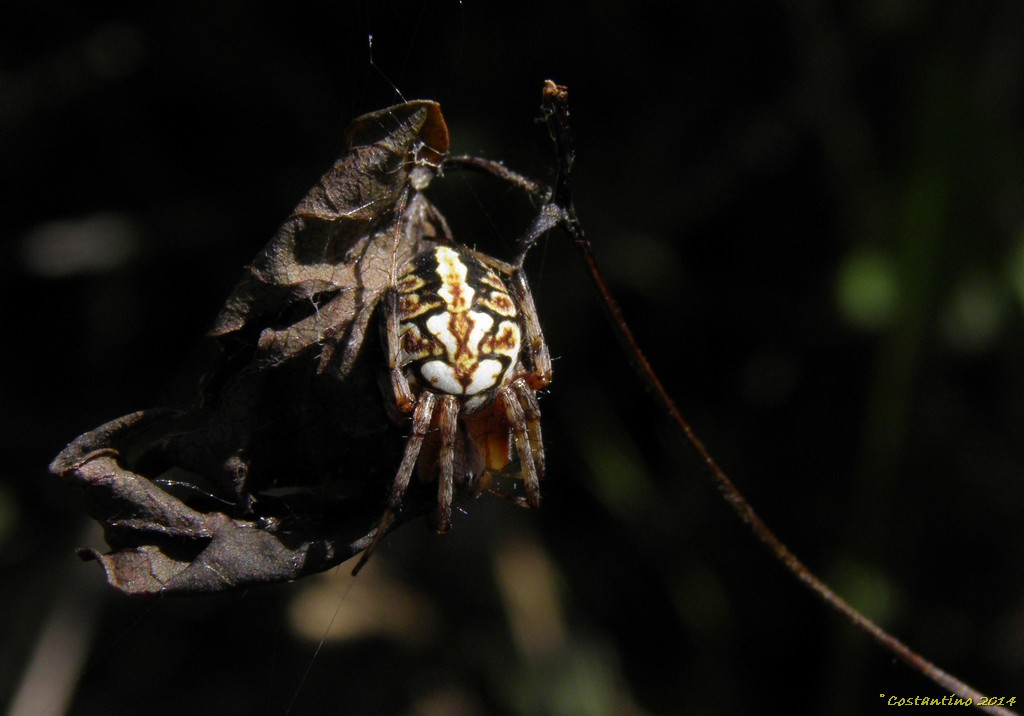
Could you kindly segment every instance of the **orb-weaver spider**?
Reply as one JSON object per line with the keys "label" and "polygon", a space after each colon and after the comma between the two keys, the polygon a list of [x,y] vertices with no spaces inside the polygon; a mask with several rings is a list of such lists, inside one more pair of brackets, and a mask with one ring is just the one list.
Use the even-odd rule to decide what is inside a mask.
{"label": "orb-weaver spider", "polygon": [[521,270],[488,256],[459,247],[440,244],[419,253],[383,299],[383,330],[388,376],[385,387],[393,419],[404,423],[411,414],[411,431],[383,514],[372,542],[353,571],[358,572],[395,519],[415,467],[423,480],[438,479],[437,530],[442,533],[449,529],[455,483],[471,484],[483,473],[504,471],[513,462],[512,443],[526,494],[523,503],[534,508],[540,505],[539,480],[544,476],[544,457],[537,392],[549,384],[552,373],[550,356],[542,334],[530,290]]}
{"label": "orb-weaver spider", "polygon": [[[130,594],[207,593],[260,583],[285,581],[323,570],[363,551],[357,572],[389,529],[435,507],[439,532],[449,528],[455,490],[478,493],[491,488],[490,477],[510,476],[524,481],[518,504],[538,506],[544,461],[537,393],[551,380],[551,362],[522,269],[528,251],[563,218],[552,191],[487,159],[449,156],[448,129],[436,101],[416,100],[358,117],[346,131],[347,150],[307,194],[244,271],[210,330],[222,349],[203,381],[200,401],[190,409],[137,411],[78,437],[55,460],[50,470],[89,489],[93,516],[116,536],[110,553],[88,552],[103,564],[111,584]],[[543,202],[508,264],[455,243],[443,216],[423,192],[448,169],[483,170]],[[424,481],[438,479],[438,498],[408,489],[415,469]]]}

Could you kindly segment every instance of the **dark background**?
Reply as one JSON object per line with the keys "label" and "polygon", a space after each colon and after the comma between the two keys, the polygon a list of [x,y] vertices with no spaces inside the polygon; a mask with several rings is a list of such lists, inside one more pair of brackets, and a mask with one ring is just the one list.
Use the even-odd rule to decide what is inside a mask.
{"label": "dark background", "polygon": [[[13,713],[592,714],[877,713],[889,696],[944,695],[820,604],[769,556],[724,505],[691,454],[630,373],[571,246],[556,235],[532,256],[528,268],[557,373],[542,402],[549,466],[541,511],[523,511],[492,497],[473,504],[443,539],[416,522],[395,533],[351,587],[345,567],[323,578],[204,599],[132,601],[104,587],[98,567],[77,562],[74,547],[99,544],[74,493],[45,472],[48,461],[77,434],[140,407],[189,405],[214,349],[203,335],[240,271],[342,149],[342,130],[352,117],[410,98],[439,100],[457,152],[482,155],[549,181],[553,155],[537,110],[542,80],[568,84],[578,152],[576,207],[644,350],[700,436],[779,536],[840,593],[914,648],[983,691],[1024,699],[1024,442],[1024,185],[1021,173],[1024,138],[1024,8],[1016,2],[735,2],[562,4],[453,2],[173,3],[128,10],[57,1],[6,4],[0,24],[0,213],[3,296],[0,453],[0,700],[20,699]],[[530,205],[496,182],[451,175],[431,189],[462,242],[507,257]]]}

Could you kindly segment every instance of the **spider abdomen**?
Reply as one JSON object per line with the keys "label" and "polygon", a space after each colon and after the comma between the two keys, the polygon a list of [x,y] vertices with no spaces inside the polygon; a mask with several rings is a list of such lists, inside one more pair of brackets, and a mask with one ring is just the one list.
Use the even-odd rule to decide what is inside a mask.
{"label": "spider abdomen", "polygon": [[399,361],[411,383],[433,392],[463,397],[464,410],[471,411],[487,405],[493,398],[494,392],[511,382],[519,358],[522,331],[517,306],[498,274],[474,256],[450,246],[439,246],[416,255],[410,270],[398,281],[400,350]]}

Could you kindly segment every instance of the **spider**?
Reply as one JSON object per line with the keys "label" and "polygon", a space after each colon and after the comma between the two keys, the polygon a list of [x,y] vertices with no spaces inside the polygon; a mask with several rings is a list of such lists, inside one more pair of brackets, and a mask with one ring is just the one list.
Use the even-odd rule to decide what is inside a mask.
{"label": "spider", "polygon": [[526,495],[519,503],[536,508],[540,503],[539,481],[545,473],[537,392],[549,385],[552,374],[550,355],[543,338],[530,290],[521,270],[496,259],[456,245],[438,244],[419,253],[383,297],[382,333],[387,359],[387,376],[383,382],[392,418],[401,423],[411,418],[411,430],[386,506],[370,545],[353,571],[354,575],[364,565],[400,509],[414,469],[423,480],[438,479],[437,530],[442,534],[450,527],[454,485],[470,486],[483,474],[505,472],[514,461],[512,444]]}

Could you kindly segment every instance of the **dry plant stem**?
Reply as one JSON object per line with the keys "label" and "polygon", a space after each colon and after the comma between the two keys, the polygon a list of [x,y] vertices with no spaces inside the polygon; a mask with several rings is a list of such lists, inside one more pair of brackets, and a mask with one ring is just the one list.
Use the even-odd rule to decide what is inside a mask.
{"label": "dry plant stem", "polygon": [[574,155],[568,120],[568,95],[566,89],[548,81],[544,88],[542,108],[558,154],[558,176],[551,200],[560,214],[559,223],[571,237],[581,254],[608,315],[613,330],[638,374],[663,410],[669,415],[683,433],[687,441],[705,464],[716,487],[740,518],[801,583],[896,656],[936,684],[956,694],[986,712],[1011,716],[1016,713],[1000,706],[983,707],[978,705],[986,697],[975,689],[922,657],[859,612],[812,573],[779,539],[767,526],[707,450],[678,409],[639,347],[595,260],[590,245],[576,216],[571,197],[571,174]]}

